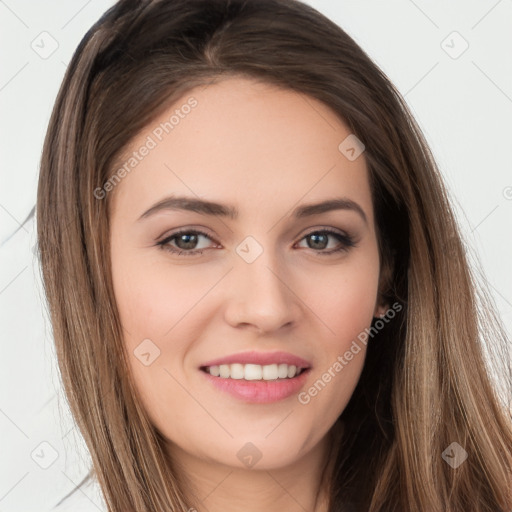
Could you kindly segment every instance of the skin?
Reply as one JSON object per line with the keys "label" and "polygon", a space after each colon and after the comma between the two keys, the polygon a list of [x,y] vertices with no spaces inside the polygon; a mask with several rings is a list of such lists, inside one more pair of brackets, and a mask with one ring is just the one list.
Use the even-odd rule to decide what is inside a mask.
{"label": "skin", "polygon": [[[384,309],[377,301],[380,263],[365,154],[350,162],[337,148],[351,131],[325,104],[296,92],[235,76],[188,92],[133,140],[125,155],[137,150],[156,127],[192,96],[199,102],[115,188],[111,198],[111,249],[114,290],[135,385],[151,421],[168,440],[168,451],[188,479],[198,511],[327,510],[320,474],[329,456],[329,430],[348,403],[364,364],[365,347],[306,405],[300,404],[296,395],[271,404],[246,403],[216,389],[204,377],[198,366],[209,360],[247,350],[291,352],[309,361],[312,368],[303,389],[308,390]],[[237,220],[187,211],[167,210],[138,220],[151,206],[173,193],[237,206],[239,213]],[[367,216],[367,223],[355,210],[335,210],[300,219],[289,216],[294,207],[342,196],[358,203]],[[201,254],[180,256],[162,249],[157,243],[181,228],[206,230],[208,237],[200,236],[196,246],[187,246],[177,238],[167,244],[183,251],[204,248]],[[326,228],[351,235],[357,246],[328,255],[322,253],[341,246],[337,237],[322,238],[318,244],[308,235]],[[236,253],[237,246],[250,234],[261,246],[264,252],[250,265]],[[160,355],[146,367],[133,353],[145,338],[160,350]],[[250,441],[263,456],[252,469],[243,464],[236,453]]]}

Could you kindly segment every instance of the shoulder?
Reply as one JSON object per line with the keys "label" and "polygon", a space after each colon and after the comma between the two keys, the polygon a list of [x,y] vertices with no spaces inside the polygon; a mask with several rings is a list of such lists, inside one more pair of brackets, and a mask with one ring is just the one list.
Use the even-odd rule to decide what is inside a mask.
{"label": "shoulder", "polygon": [[50,512],[107,512],[107,508],[103,498],[99,484],[94,478],[89,478],[64,497],[52,508]]}

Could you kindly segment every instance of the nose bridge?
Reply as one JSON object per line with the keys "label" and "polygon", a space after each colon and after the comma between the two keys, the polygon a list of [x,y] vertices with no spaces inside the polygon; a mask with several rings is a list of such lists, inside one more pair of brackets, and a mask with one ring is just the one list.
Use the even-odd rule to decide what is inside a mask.
{"label": "nose bridge", "polygon": [[297,320],[299,312],[296,296],[292,293],[293,285],[290,281],[290,273],[286,271],[284,260],[277,255],[274,248],[269,246],[265,247],[254,239],[248,237],[236,248],[235,261],[235,267],[231,277],[231,285],[230,302],[226,312],[227,320],[232,324],[251,324],[265,331],[272,331]]}

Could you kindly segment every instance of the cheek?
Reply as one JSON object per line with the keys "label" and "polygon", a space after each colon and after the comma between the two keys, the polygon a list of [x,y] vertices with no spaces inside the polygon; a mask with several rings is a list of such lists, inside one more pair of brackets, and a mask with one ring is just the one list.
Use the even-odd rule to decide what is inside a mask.
{"label": "cheek", "polygon": [[169,402],[176,406],[172,413],[172,425],[180,425],[194,419],[195,414],[200,415],[200,411],[191,410],[186,406],[190,398],[176,382],[184,382],[182,371],[183,362],[192,340],[197,339],[202,328],[201,319],[196,313],[198,300],[206,293],[208,284],[183,267],[178,267],[173,270],[148,256],[144,257],[122,255],[113,244],[112,253],[112,272],[115,298],[123,329],[124,341],[132,377],[138,394],[146,411],[154,424],[161,428],[167,435],[169,427]]}
{"label": "cheek", "polygon": [[368,251],[352,265],[341,266],[337,272],[316,273],[315,287],[309,287],[308,304],[326,328],[321,330],[324,334],[314,340],[318,347],[319,361],[314,370],[308,385],[299,396],[297,401],[305,407],[311,417],[322,416],[326,424],[332,424],[345,408],[358,382],[364,363],[366,352],[367,333],[372,321],[377,298],[379,271],[379,259],[376,246]]}
{"label": "cheek", "polygon": [[[159,339],[165,337],[192,310],[211,285],[206,275],[204,279],[199,278],[197,271],[179,267],[171,269],[155,259],[150,258],[130,259],[121,257],[116,260],[116,264],[113,268],[114,291],[122,323],[131,338],[145,337]],[[210,280],[214,283],[213,275]]]}
{"label": "cheek", "polygon": [[159,416],[159,406],[168,401],[171,395],[173,402],[179,402],[181,395],[179,385],[172,379],[171,374],[181,382],[185,382],[187,376],[183,372],[185,358],[205,330],[210,319],[204,306],[207,301],[202,300],[222,275],[222,269],[218,272],[206,266],[200,271],[198,266],[171,265],[164,261],[161,254],[151,255],[128,255],[119,250],[114,242],[112,246],[112,272],[115,298],[123,329],[125,347],[136,386],[148,411],[154,416]]}
{"label": "cheek", "polygon": [[335,272],[332,268],[324,268],[315,272],[314,287],[309,279],[309,285],[303,287],[302,296],[306,298],[305,302],[317,316],[325,328],[323,332],[327,333],[324,337],[325,347],[330,353],[334,349],[340,351],[370,325],[374,314],[377,299],[379,272],[379,258],[376,246],[365,252],[346,265],[340,265]]}

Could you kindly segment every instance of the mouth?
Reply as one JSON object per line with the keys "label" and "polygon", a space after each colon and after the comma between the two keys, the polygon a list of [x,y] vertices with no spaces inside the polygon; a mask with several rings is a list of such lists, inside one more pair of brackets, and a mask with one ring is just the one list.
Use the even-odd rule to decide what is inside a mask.
{"label": "mouth", "polygon": [[312,367],[308,361],[292,354],[281,352],[262,353],[253,351],[233,355],[207,362],[199,367],[207,382],[224,395],[229,395],[239,401],[256,404],[271,403],[286,399],[298,393],[305,384]]}
{"label": "mouth", "polygon": [[225,364],[199,367],[202,371],[216,378],[227,379],[251,381],[273,381],[293,379],[309,369],[307,368],[294,365],[289,365],[285,363],[264,365],[254,364],[248,364],[234,363],[232,364]]}

